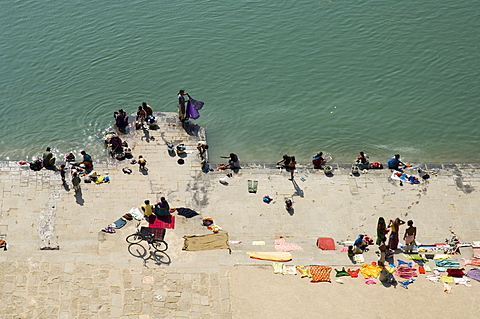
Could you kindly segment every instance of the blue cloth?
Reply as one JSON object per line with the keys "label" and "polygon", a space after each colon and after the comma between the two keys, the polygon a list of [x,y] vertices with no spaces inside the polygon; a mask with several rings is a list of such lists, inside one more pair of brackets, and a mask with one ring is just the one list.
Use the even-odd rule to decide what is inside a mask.
{"label": "blue cloth", "polygon": [[459,261],[447,259],[437,259],[439,260],[435,260],[435,262],[436,266],[441,267],[459,267],[460,265]]}
{"label": "blue cloth", "polygon": [[363,246],[364,241],[363,240],[364,235],[359,235],[357,239],[355,240],[354,245],[359,248],[363,250],[362,246]]}
{"label": "blue cloth", "polygon": [[399,163],[400,163],[399,159],[398,159],[394,157],[392,157],[388,162],[388,167],[391,169],[398,169]]}

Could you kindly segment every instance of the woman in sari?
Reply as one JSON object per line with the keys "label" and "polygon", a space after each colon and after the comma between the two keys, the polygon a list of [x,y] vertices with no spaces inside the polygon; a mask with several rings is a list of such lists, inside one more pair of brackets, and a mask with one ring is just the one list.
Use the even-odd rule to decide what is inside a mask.
{"label": "woman in sari", "polygon": [[376,243],[377,245],[381,245],[382,242],[386,242],[386,235],[389,231],[386,227],[386,223],[383,217],[379,217],[377,225],[377,238]]}
{"label": "woman in sari", "polygon": [[391,250],[396,250],[398,246],[399,240],[399,227],[404,224],[406,223],[398,218],[394,219],[396,220],[390,220],[390,223],[388,227],[390,227],[391,231],[389,239],[388,246]]}

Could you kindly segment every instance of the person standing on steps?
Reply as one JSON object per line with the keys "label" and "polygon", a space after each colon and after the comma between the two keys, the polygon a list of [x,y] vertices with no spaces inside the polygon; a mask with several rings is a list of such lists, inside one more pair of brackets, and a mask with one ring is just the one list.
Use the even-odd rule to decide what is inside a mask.
{"label": "person standing on steps", "polygon": [[291,161],[291,157],[285,154],[285,156],[284,154],[282,160],[279,161],[275,164],[277,165],[281,165],[283,169],[284,168],[288,168]]}
{"label": "person standing on steps", "polygon": [[403,239],[405,240],[405,252],[410,254],[413,250],[413,248],[416,244],[416,240],[415,242],[417,230],[413,225],[413,221],[409,219],[407,223],[408,227],[405,232]]}
{"label": "person standing on steps", "polygon": [[388,246],[391,250],[395,251],[398,247],[399,239],[399,227],[404,224],[405,224],[405,222],[399,218],[394,219],[396,220],[390,220],[390,222],[388,226],[390,228],[391,232],[389,237]]}
{"label": "person standing on steps", "polygon": [[376,244],[379,245],[386,241],[386,234],[388,234],[389,230],[387,229],[385,220],[383,217],[379,217],[377,225],[377,237]]}
{"label": "person standing on steps", "polygon": [[77,172],[75,172],[73,173],[72,184],[75,191],[75,194],[77,194],[80,189],[80,184],[81,180]]}
{"label": "person standing on steps", "polygon": [[290,171],[291,176],[290,180],[293,180],[294,178],[294,174],[296,167],[296,161],[295,156],[291,156],[289,166],[288,164],[288,168]]}
{"label": "person standing on steps", "polygon": [[147,160],[141,155],[139,155],[138,163],[139,165],[139,170],[143,171],[146,170],[146,166]]}
{"label": "person standing on steps", "polygon": [[183,89],[179,91],[178,96],[178,110],[179,118],[182,123],[186,120],[186,102],[189,100],[184,97],[187,96],[188,98],[188,93],[186,93]]}

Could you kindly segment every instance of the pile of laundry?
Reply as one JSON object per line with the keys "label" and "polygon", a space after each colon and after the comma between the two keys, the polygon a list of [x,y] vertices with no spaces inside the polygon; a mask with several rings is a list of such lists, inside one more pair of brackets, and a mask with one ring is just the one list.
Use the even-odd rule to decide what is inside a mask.
{"label": "pile of laundry", "polygon": [[128,212],[118,219],[101,230],[102,231],[108,233],[116,233],[116,229],[118,229],[122,228],[126,224],[128,220],[132,220],[135,219],[139,221],[143,219],[144,216],[137,207],[132,207]]}

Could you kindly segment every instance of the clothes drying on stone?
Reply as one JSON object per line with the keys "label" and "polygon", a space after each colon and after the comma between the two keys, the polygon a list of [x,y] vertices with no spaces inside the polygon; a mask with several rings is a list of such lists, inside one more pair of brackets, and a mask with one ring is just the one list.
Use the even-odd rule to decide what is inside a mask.
{"label": "clothes drying on stone", "polygon": [[403,278],[408,279],[412,278],[417,276],[416,269],[411,267],[405,266],[401,266],[396,268],[396,275]]}
{"label": "clothes drying on stone", "polygon": [[459,267],[460,265],[459,261],[454,260],[440,259],[439,260],[435,260],[435,262],[436,266],[443,267]]}
{"label": "clothes drying on stone", "polygon": [[312,277],[311,282],[331,282],[330,277],[330,275],[332,268],[328,266],[312,265],[310,267],[310,273]]}
{"label": "clothes drying on stone", "polygon": [[247,253],[250,257],[250,258],[263,260],[276,261],[280,261],[284,262],[292,260],[292,255],[288,252],[247,252]]}
{"label": "clothes drying on stone", "polygon": [[351,270],[349,267],[347,271],[349,273],[352,278],[356,278],[358,277],[358,273],[359,273],[361,269],[360,268],[355,270]]}
{"label": "clothes drying on stone", "polygon": [[334,269],[336,273],[335,277],[350,276],[350,273],[344,269],[346,268],[344,267],[340,270]]}
{"label": "clothes drying on stone", "polygon": [[303,248],[296,244],[287,242],[285,239],[286,238],[279,238],[275,239],[275,248],[277,252],[287,252],[297,250],[303,250]]}
{"label": "clothes drying on stone", "polygon": [[447,268],[447,274],[452,277],[461,278],[465,275],[464,270],[463,272],[464,268],[460,269],[449,268],[448,270]]}
{"label": "clothes drying on stone", "polygon": [[480,266],[480,258],[472,258],[470,259],[462,258],[462,260],[465,266],[466,265],[471,265]]}
{"label": "clothes drying on stone", "polygon": [[309,266],[303,265],[297,265],[296,267],[297,271],[299,271],[301,275],[301,278],[307,277],[311,277],[310,273],[309,272]]}
{"label": "clothes drying on stone", "polygon": [[466,276],[479,282],[480,282],[480,269],[476,268],[472,269],[471,269],[467,272]]}
{"label": "clothes drying on stone", "polygon": [[380,272],[382,268],[379,266],[374,262],[371,264],[362,264],[362,267],[360,271],[364,277],[365,278],[372,278],[370,277],[376,278],[378,277]]}
{"label": "clothes drying on stone", "polygon": [[187,218],[191,218],[195,216],[199,215],[197,212],[189,208],[186,208],[182,207],[180,208],[176,208],[177,214],[183,216]]}

